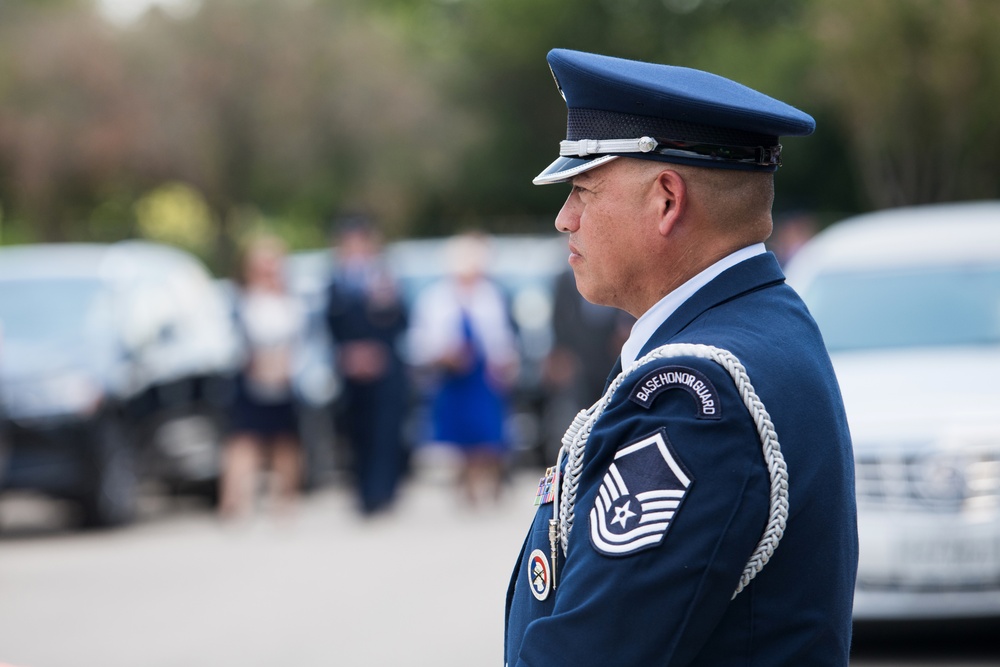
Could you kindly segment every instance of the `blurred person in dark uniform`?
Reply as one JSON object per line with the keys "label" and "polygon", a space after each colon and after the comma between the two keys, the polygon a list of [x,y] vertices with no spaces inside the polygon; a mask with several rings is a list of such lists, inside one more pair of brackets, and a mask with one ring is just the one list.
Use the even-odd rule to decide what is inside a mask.
{"label": "blurred person in dark uniform", "polygon": [[338,419],[349,441],[361,512],[370,515],[391,508],[407,463],[403,431],[409,398],[408,377],[399,352],[400,338],[407,329],[407,311],[393,277],[383,261],[380,235],[369,220],[353,217],[343,223],[338,232],[335,274],[328,291],[327,320],[336,349],[336,364],[344,383],[344,392],[338,404]]}
{"label": "blurred person in dark uniform", "polygon": [[783,268],[797,253],[819,230],[819,226],[815,217],[807,212],[798,211],[776,218],[772,236],[768,241],[767,246],[775,255],[779,263]]}
{"label": "blurred person in dark uniform", "polygon": [[771,232],[775,172],[780,164],[779,136],[811,134],[815,121],[802,111],[722,77],[694,70],[555,48],[547,60],[568,108],[567,137],[560,145],[560,157],[533,180],[536,184],[569,183],[569,194],[554,223],[568,237],[569,259],[580,293],[591,302],[620,308],[637,318],[599,401],[572,420],[553,468],[538,485],[536,514],[511,577],[506,606],[505,661],[509,667],[643,667],[745,665],[784,667],[848,666],[858,546],[852,445],[837,381],[818,327],[763,243]]}
{"label": "blurred person in dark uniform", "polygon": [[262,236],[251,241],[244,252],[241,281],[235,306],[236,321],[243,340],[244,364],[237,378],[235,396],[230,415],[229,436],[223,448],[220,511],[225,518],[244,516],[252,510],[261,471],[268,466],[273,473],[272,497],[278,511],[287,511],[294,505],[300,491],[302,455],[298,433],[298,421],[292,388],[292,375],[298,347],[301,343],[305,321],[305,311],[300,301],[286,291],[284,277],[285,246],[276,237]]}
{"label": "blurred person in dark uniform", "polygon": [[553,302],[553,346],[545,361],[544,378],[548,391],[546,410],[546,456],[553,459],[558,450],[560,438],[567,424],[579,410],[592,404],[603,392],[608,369],[613,365],[634,321],[633,317],[619,309],[590,303],[577,291],[574,273],[568,267],[556,279]]}

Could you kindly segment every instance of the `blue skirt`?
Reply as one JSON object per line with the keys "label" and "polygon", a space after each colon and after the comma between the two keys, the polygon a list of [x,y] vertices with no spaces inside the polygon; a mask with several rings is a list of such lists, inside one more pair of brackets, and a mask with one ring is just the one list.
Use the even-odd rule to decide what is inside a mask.
{"label": "blue skirt", "polygon": [[506,409],[504,397],[488,383],[484,372],[480,369],[468,375],[445,377],[433,401],[432,412],[435,439],[465,448],[484,446],[496,449],[505,449],[504,424]]}

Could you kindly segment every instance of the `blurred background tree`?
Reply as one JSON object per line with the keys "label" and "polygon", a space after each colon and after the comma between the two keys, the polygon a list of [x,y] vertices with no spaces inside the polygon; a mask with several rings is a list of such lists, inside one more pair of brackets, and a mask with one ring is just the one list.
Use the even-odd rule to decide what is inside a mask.
{"label": "blurred background tree", "polygon": [[132,147],[139,138],[138,102],[133,96],[113,31],[85,6],[77,2],[5,3],[0,18],[0,197],[8,210],[7,240],[21,236],[57,241],[90,236],[85,224],[89,211],[98,206],[127,179]]}
{"label": "blurred background tree", "polygon": [[865,204],[876,208],[997,196],[1000,182],[1000,125],[995,118],[1000,96],[1000,3],[983,0],[913,0],[873,3],[862,0],[840,0],[835,3],[816,3],[809,23],[815,26],[818,72],[824,73],[816,92],[837,117],[851,146],[849,167],[863,187]]}
{"label": "blurred background tree", "polygon": [[[531,186],[531,177],[551,160],[564,133],[565,111],[545,64],[545,53],[558,46],[707,69],[750,85],[811,112],[819,124],[814,137],[786,139],[785,166],[778,174],[776,211],[808,211],[824,222],[858,211],[895,205],[998,196],[1000,167],[995,109],[1000,101],[1000,8],[993,0],[695,0],[300,0],[189,0],[185,13],[153,7],[131,22],[116,24],[100,13],[96,0],[6,0],[0,4],[0,204],[5,212],[2,241],[113,239],[148,234],[194,248],[224,272],[241,235],[264,220],[295,247],[323,246],[329,221],[345,210],[377,216],[390,236],[443,234],[471,224],[496,231],[547,231],[566,190]],[[185,196],[205,204],[199,222],[171,222]]]}

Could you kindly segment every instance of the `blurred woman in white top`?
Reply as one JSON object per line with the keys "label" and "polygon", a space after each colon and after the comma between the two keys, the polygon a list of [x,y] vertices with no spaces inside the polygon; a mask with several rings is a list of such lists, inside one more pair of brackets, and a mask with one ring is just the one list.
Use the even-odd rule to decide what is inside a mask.
{"label": "blurred woman in white top", "polygon": [[238,377],[234,401],[230,415],[229,437],[224,448],[220,511],[225,518],[247,515],[252,510],[260,473],[268,466],[273,473],[271,497],[277,510],[289,510],[299,493],[302,460],[298,432],[298,422],[292,386],[292,378],[297,351],[302,339],[305,321],[304,308],[297,298],[286,291],[284,277],[285,246],[276,237],[262,236],[251,241],[246,249],[242,264],[242,282],[236,302],[236,317],[244,342],[244,365]]}

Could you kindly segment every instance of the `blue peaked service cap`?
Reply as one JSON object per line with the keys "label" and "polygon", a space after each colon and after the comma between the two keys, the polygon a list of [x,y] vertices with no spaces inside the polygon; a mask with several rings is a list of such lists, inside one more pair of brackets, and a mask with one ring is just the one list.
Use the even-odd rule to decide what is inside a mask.
{"label": "blue peaked service cap", "polygon": [[567,138],[560,143],[560,157],[532,181],[538,185],[561,182],[622,156],[705,167],[774,172],[780,164],[781,146],[777,137],[809,135],[816,129],[813,117],[787,104],[721,76],[689,68],[642,62],[564,49],[554,49],[547,54],[549,66],[568,108]]}

